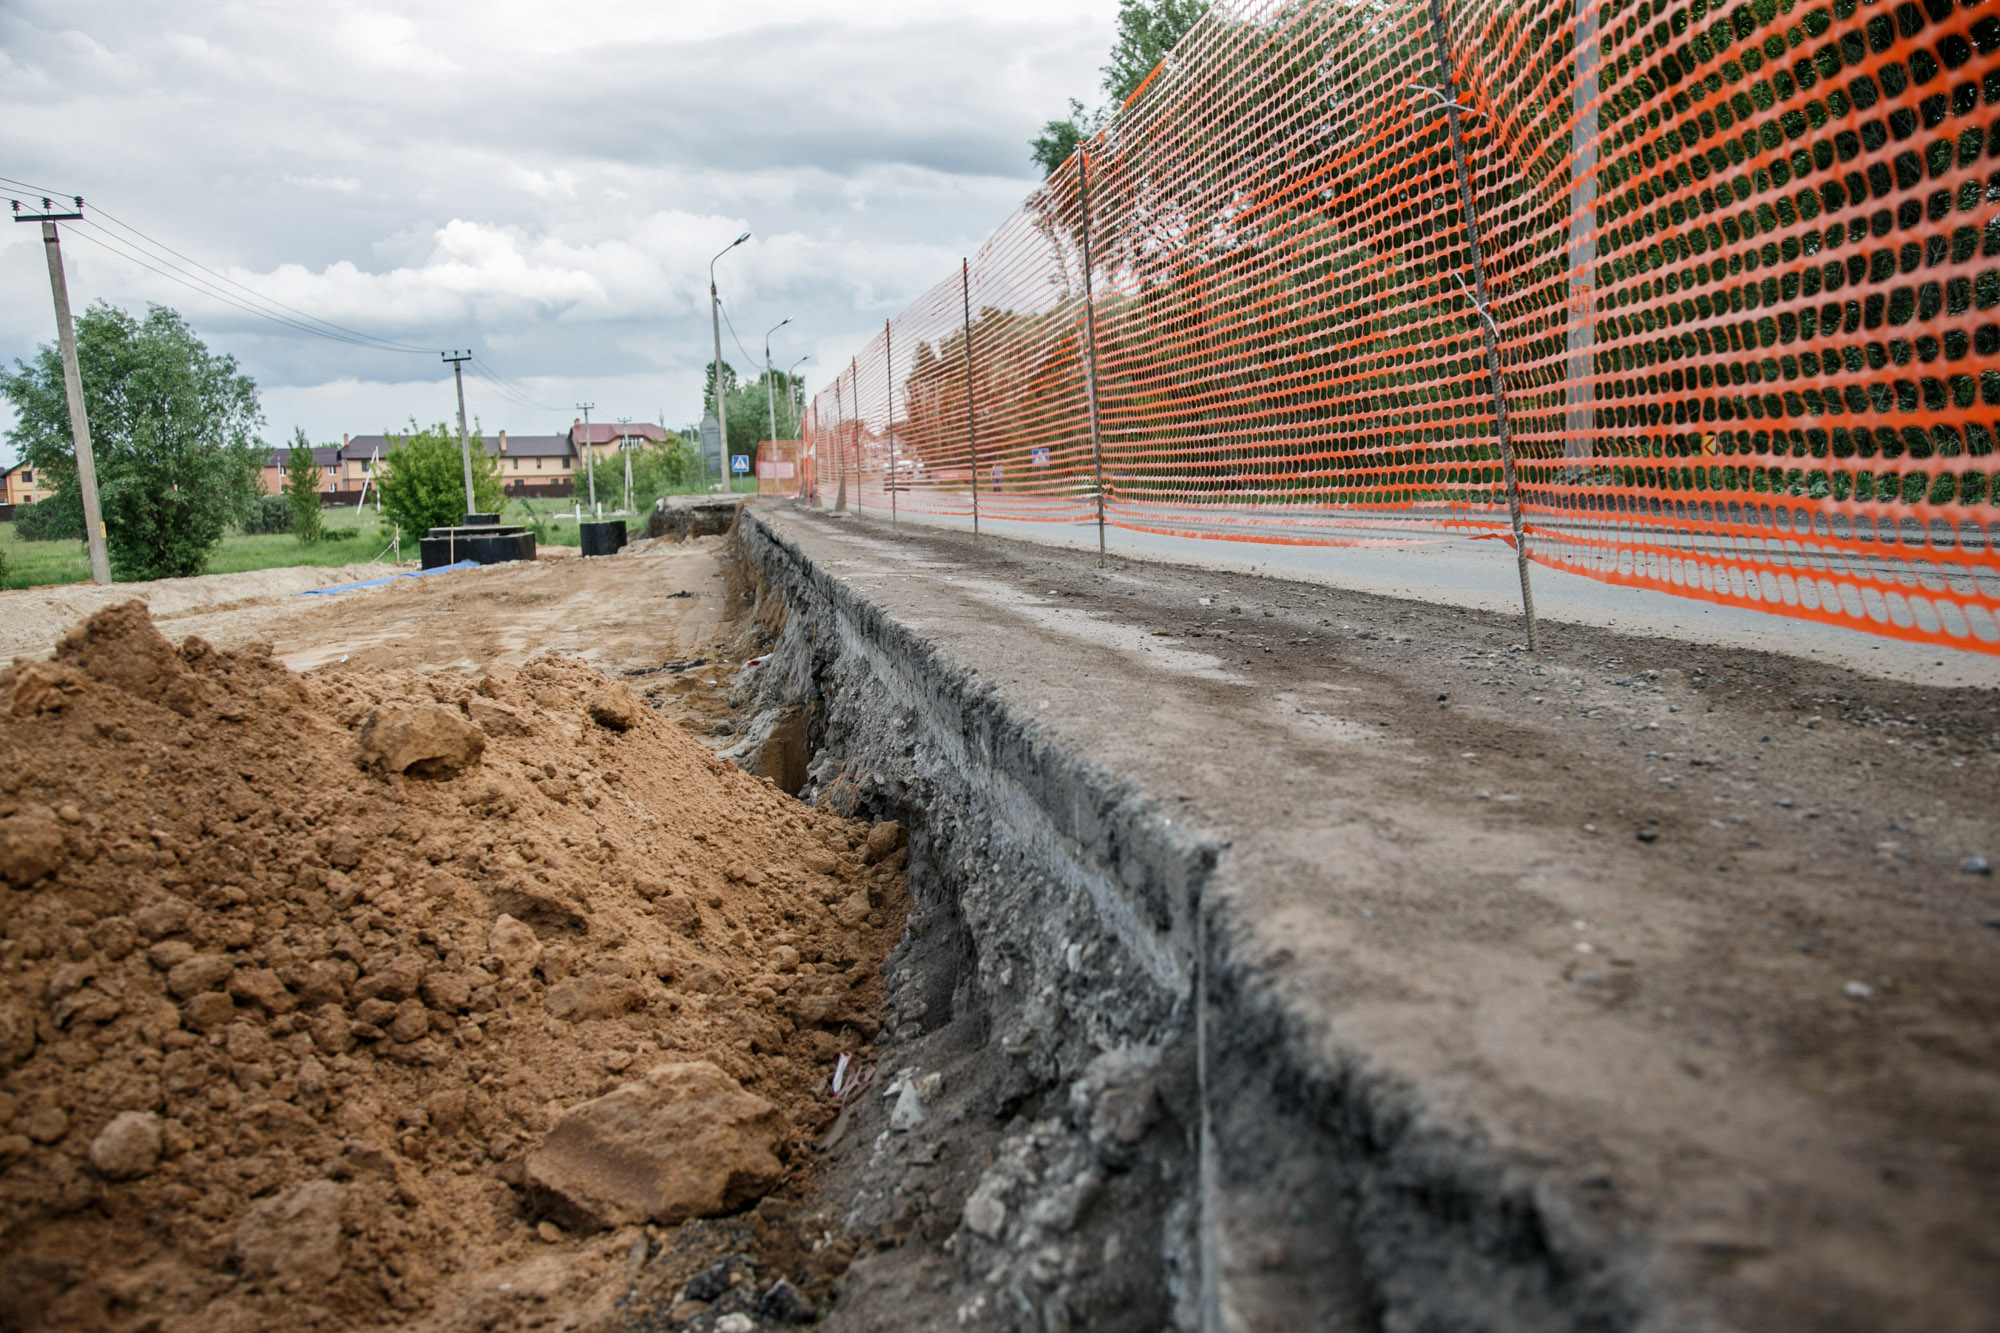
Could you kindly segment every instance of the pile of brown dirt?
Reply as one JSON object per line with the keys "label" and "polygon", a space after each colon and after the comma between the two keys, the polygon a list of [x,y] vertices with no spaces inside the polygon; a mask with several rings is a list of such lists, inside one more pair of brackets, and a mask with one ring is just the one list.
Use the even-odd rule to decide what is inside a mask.
{"label": "pile of brown dirt", "polygon": [[[607,1304],[644,1223],[745,1206],[785,1171],[796,1194],[807,1145],[835,1109],[823,1089],[836,1056],[865,1047],[881,1000],[880,966],[907,910],[900,829],[846,822],[742,773],[579,661],[545,658],[473,679],[412,673],[293,675],[259,647],[220,653],[196,638],[174,649],[135,603],[101,612],[66,636],[54,659],[0,669],[0,1329],[196,1329],[531,1326]],[[634,1106],[693,1125],[691,1143],[755,1131],[766,1138],[716,1157],[751,1165],[688,1183],[670,1206],[614,1178],[611,1205],[536,1177],[537,1153],[558,1177],[593,1134],[619,1134]]]}

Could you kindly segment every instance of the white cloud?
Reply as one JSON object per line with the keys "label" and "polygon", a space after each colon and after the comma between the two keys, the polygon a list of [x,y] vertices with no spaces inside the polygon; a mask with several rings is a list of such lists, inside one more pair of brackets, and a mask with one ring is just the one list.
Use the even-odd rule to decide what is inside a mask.
{"label": "white cloud", "polygon": [[[337,0],[306,6],[263,0],[222,8],[194,0],[7,0],[0,20],[0,172],[70,191],[249,288],[330,321],[421,346],[475,346],[547,408],[541,415],[495,396],[484,420],[513,429],[558,429],[578,399],[647,419],[693,417],[708,351],[708,259],[746,227],[756,239],[716,265],[728,310],[746,343],[789,314],[779,352],[840,362],[895,309],[947,273],[1033,186],[1025,140],[1072,95],[1093,95],[1117,0],[988,0],[946,8],[917,0],[649,4],[628,0],[573,0],[553,10],[539,0],[449,0],[415,11]],[[318,439],[439,412],[435,361],[356,349],[275,326],[92,246],[86,227],[66,243],[75,302],[172,303],[258,379],[275,435],[303,423]],[[51,333],[41,248],[0,233],[0,357],[26,356]]]}
{"label": "white cloud", "polygon": [[315,175],[300,176],[288,172],[281,175],[285,183],[308,189],[331,191],[338,193],[355,193],[361,188],[361,181],[353,176]]}

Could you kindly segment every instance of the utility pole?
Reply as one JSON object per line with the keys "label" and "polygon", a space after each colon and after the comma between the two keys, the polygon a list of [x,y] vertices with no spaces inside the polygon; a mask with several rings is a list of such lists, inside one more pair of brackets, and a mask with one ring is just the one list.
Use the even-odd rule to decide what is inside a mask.
{"label": "utility pole", "polygon": [[469,350],[462,353],[455,351],[441,354],[441,359],[453,365],[457,396],[459,432],[462,458],[465,495],[465,521],[471,522],[470,516],[477,511],[467,429],[467,420],[462,379],[462,364],[472,356]]}
{"label": "utility pole", "polygon": [[713,373],[715,408],[718,424],[718,473],[726,493],[729,489],[729,445],[726,416],[726,398],[722,378],[722,362],[719,335],[719,298],[714,269],[715,263],[730,251],[749,240],[752,234],[747,231],[711,259],[709,267],[711,279],[711,312],[714,361]]}
{"label": "utility pole", "polygon": [[621,419],[620,426],[620,448],[624,461],[624,492],[622,506],[629,518],[632,513],[633,489],[633,481],[630,454],[631,448],[630,421]]}
{"label": "utility pole", "polygon": [[589,424],[589,413],[594,407],[595,403],[580,403],[575,405],[582,414],[583,422],[583,447],[585,451],[589,498],[592,506],[594,518],[601,518],[601,513],[598,512],[594,481],[594,455]]}
{"label": "utility pole", "polygon": [[105,534],[75,338],[59,244],[57,221],[82,219],[83,199],[76,195],[73,212],[55,213],[51,199],[43,198],[41,214],[21,214],[19,202],[12,203],[16,222],[40,221],[50,277],[80,495],[84,514],[87,546],[93,581],[103,586],[112,583]]}
{"label": "utility pole", "polygon": [[770,423],[770,440],[775,444],[778,438],[775,404],[774,374],[771,355],[770,338],[773,333],[792,322],[788,317],[767,331],[764,342],[765,358],[766,362],[765,375],[767,390],[767,405]]}

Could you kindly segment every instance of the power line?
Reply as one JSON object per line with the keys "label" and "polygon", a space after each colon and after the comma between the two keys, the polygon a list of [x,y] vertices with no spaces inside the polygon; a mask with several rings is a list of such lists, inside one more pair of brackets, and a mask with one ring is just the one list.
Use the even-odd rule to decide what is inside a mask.
{"label": "power line", "polygon": [[752,354],[744,347],[729,318],[727,310],[718,299],[717,305],[721,308],[724,322],[729,328],[734,341],[750,366],[754,368],[760,364],[759,359]]}
{"label": "power line", "polygon": [[360,339],[386,350],[428,355],[437,349],[416,346],[366,333],[311,314],[257,292],[243,284],[186,256],[140,231],[98,206],[94,212],[142,242],[166,253],[264,303],[281,309],[353,339]]}
{"label": "power line", "polygon": [[[268,296],[150,236],[102,208],[93,205],[93,218],[85,220],[92,230],[73,234],[140,268],[239,311],[289,330],[366,350],[430,356],[436,350],[374,335],[324,318]],[[471,373],[495,393],[523,409],[559,413],[560,409],[535,399],[520,382],[502,372],[484,356],[474,356]],[[61,192],[0,175],[0,184],[52,196]],[[119,235],[95,223],[98,217],[118,228]]]}
{"label": "power line", "polygon": [[[93,239],[126,259],[201,294],[221,300],[235,308],[286,325],[297,331],[375,350],[428,355],[433,350],[373,335],[330,321],[270,297],[175,250],[94,204],[89,218],[84,220],[97,234]],[[27,182],[0,176],[0,183],[35,190],[42,189]],[[98,224],[101,217],[127,235],[113,234]],[[225,284],[235,292],[221,291],[215,283]]]}
{"label": "power line", "polygon": [[387,350],[371,342],[335,334],[249,304],[225,291],[149,261],[156,258],[126,247],[101,229],[87,231],[73,230],[71,234],[179,285],[251,315],[311,336],[323,338],[368,350]]}

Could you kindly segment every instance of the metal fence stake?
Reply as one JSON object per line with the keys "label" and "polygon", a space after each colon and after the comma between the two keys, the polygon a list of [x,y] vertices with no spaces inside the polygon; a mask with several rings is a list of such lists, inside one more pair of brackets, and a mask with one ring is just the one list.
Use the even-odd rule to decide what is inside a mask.
{"label": "metal fence stake", "polygon": [[889,488],[893,526],[897,520],[898,455],[894,419],[892,332],[891,321],[885,320],[885,379],[887,403],[887,427],[889,450]]}
{"label": "metal fence stake", "polygon": [[1480,320],[1494,405],[1503,472],[1522,593],[1528,652],[1538,652],[1538,639],[1531,581],[1531,563],[1524,531],[1518,477],[1510,431],[1510,422],[1496,324],[1490,314],[1490,303],[1454,73],[1451,62],[1441,0],[1430,0],[1430,11],[1456,173],[1473,282],[1472,299]]}
{"label": "metal fence stake", "polygon": [[1100,569],[1106,562],[1105,503],[1097,389],[1095,373],[1094,300],[1093,296],[1088,161],[1087,151],[1080,147],[1077,152],[1082,220],[1083,272],[1085,295],[1085,350],[1084,369],[1091,444],[1093,454]]}
{"label": "metal fence stake", "polygon": [[969,302],[969,259],[962,259],[962,297],[964,316],[964,350],[967,400],[966,415],[971,471],[971,495],[973,536],[977,537],[980,532],[978,493],[979,470],[977,448],[972,345],[972,331]]}

